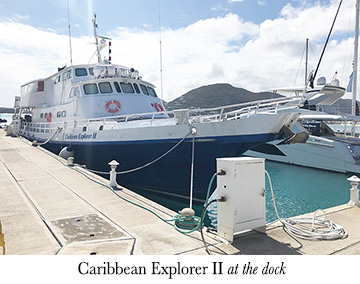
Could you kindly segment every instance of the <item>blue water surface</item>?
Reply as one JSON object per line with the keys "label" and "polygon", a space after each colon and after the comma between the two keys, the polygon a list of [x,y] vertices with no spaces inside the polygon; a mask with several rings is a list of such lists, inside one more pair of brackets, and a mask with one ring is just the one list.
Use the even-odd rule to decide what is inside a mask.
{"label": "blue water surface", "polygon": [[[353,175],[340,173],[275,162],[265,161],[265,167],[271,178],[277,208],[280,218],[286,218],[316,211],[318,209],[324,209],[344,204],[348,202],[350,198],[350,184],[346,179]],[[177,212],[186,207],[189,207],[189,201],[185,200],[145,191],[139,191],[137,192]],[[266,218],[267,222],[271,222],[277,219],[274,207],[268,179],[266,177]],[[193,207],[197,216],[201,216],[204,205],[194,202]],[[210,223],[208,219],[205,223],[208,225]]]}
{"label": "blue water surface", "polygon": [[[348,202],[350,198],[350,184],[347,180],[352,174],[335,173],[330,171],[315,169],[299,166],[267,161],[266,160],[265,166],[271,178],[277,208],[280,218],[285,218],[316,211],[318,209],[324,209],[344,204]],[[266,214],[267,222],[271,222],[277,218],[275,213],[269,183],[266,178]]]}

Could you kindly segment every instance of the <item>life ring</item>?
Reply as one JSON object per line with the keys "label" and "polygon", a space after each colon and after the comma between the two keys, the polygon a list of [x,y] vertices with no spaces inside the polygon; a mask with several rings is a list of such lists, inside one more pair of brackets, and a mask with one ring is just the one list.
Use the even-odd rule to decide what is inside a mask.
{"label": "life ring", "polygon": [[51,122],[51,117],[52,119],[51,114],[52,113],[48,113],[46,117],[47,121],[47,122]]}
{"label": "life ring", "polygon": [[121,107],[121,105],[118,101],[114,100],[110,100],[112,101],[107,102],[105,106],[106,111],[110,113],[115,113],[119,111],[120,111]]}
{"label": "life ring", "polygon": [[155,109],[159,112],[163,112],[164,110],[164,109],[161,104],[157,103],[154,104]]}

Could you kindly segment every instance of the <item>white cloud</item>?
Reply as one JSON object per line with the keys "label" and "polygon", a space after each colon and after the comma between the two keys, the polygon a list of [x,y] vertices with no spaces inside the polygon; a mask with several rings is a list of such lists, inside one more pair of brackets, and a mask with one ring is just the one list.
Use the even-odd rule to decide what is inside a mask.
{"label": "white cloud", "polygon": [[[312,48],[314,55],[310,59],[310,69],[315,67],[337,8],[337,0],[332,5],[294,8],[290,5],[283,7],[280,18],[265,21],[259,25],[244,21],[234,14],[199,21],[181,29],[162,29],[164,100],[170,101],[192,89],[204,85],[216,83],[227,83],[254,91],[261,91],[280,86],[292,86],[297,73],[306,38],[310,38]],[[70,61],[69,57],[68,36],[58,35],[53,32],[40,30],[27,25],[9,21],[0,23],[0,56],[3,68],[0,69],[0,87],[2,91],[1,105],[12,106],[14,95],[18,95],[20,85],[37,78],[50,76],[61,66]],[[122,64],[139,70],[144,79],[157,85],[157,90],[160,94],[159,33],[141,29],[130,29],[118,27],[104,35],[112,37],[112,58],[114,63]],[[348,40],[331,40],[323,60],[318,76],[325,75],[329,80],[337,70],[342,84],[346,86],[351,71],[352,45],[352,31]],[[94,40],[90,37],[72,38],[74,64],[87,63],[94,52],[94,45],[88,44]],[[352,4],[344,3],[334,30],[334,36],[344,34],[352,24]],[[299,75],[298,85],[303,83],[303,75]]]}
{"label": "white cloud", "polygon": [[18,22],[27,21],[31,19],[30,15],[23,15],[15,14],[11,17],[7,18],[7,21],[12,22]]}

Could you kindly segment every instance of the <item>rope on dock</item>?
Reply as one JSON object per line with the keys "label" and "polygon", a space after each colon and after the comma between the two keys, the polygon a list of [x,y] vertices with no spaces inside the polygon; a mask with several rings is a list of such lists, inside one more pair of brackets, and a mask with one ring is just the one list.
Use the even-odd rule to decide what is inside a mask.
{"label": "rope on dock", "polygon": [[[193,134],[192,129],[190,132],[179,141],[171,148],[163,154],[152,161],[149,162],[143,165],[136,168],[131,169],[119,172],[116,172],[116,174],[125,174],[137,171],[149,166],[153,164],[169,154],[176,148],[191,134]],[[89,171],[97,174],[101,174],[103,175],[110,174],[109,170],[108,172],[98,171],[86,168],[86,165],[81,165],[81,167],[85,168]]]}
{"label": "rope on dock", "polygon": [[[39,147],[40,150],[58,161],[63,165],[71,169],[76,171],[93,182],[105,187],[113,192],[117,196],[123,200],[127,202],[143,209],[153,214],[161,220],[167,223],[174,222],[174,226],[177,231],[184,234],[188,234],[198,230],[198,229],[203,221],[199,216],[193,216],[190,220],[186,220],[179,214],[175,215],[172,219],[166,219],[162,217],[157,213],[153,210],[130,200],[120,195],[114,188],[91,177],[82,171],[72,166],[67,165],[62,159],[55,155]],[[177,146],[188,136],[193,132],[189,132],[189,133],[171,149],[167,153],[172,150]],[[211,187],[212,181],[210,182],[209,188]]]}
{"label": "rope on dock", "polygon": [[[269,181],[272,197],[274,208],[278,219],[283,225],[286,230],[292,235],[299,238],[309,240],[332,240],[346,238],[348,235],[344,228],[341,226],[336,224],[327,218],[325,211],[321,209],[315,211],[312,218],[298,217],[287,218],[281,219],[277,210],[271,179],[269,173],[265,171]],[[323,211],[323,219],[317,216],[319,211]]]}
{"label": "rope on dock", "polygon": [[35,139],[32,143],[32,146],[39,146],[47,144],[56,134],[61,132],[62,128],[60,127],[58,127],[56,131],[52,134],[53,135],[49,137],[46,141],[42,143],[38,143],[37,139],[36,141]]}

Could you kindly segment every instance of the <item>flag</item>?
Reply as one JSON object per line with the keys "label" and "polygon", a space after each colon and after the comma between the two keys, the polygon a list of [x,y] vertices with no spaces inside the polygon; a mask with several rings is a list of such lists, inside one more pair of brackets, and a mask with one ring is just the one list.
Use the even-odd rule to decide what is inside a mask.
{"label": "flag", "polygon": [[348,92],[352,92],[352,88],[353,78],[353,73],[352,73],[349,78],[349,82],[346,90]]}

